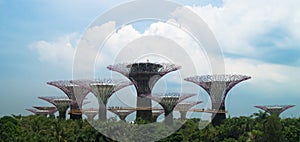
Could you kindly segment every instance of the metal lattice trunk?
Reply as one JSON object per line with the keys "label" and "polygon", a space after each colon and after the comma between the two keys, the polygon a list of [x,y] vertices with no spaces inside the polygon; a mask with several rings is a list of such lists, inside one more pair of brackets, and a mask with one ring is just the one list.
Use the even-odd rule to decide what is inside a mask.
{"label": "metal lattice trunk", "polygon": [[109,110],[119,116],[120,120],[125,121],[126,117],[135,111],[136,110],[123,110],[113,109],[109,109]]}
{"label": "metal lattice trunk", "polygon": [[[151,99],[145,97],[143,96],[147,96],[151,95],[152,90],[157,81],[163,76],[168,73],[179,69],[182,67],[172,64],[167,64],[161,63],[163,64],[153,63],[148,62],[146,63],[121,64],[111,65],[106,68],[110,69],[110,70],[118,72],[122,74],[131,80],[135,86],[137,93],[137,108],[142,108],[146,107],[151,108],[152,106]],[[152,111],[151,109],[149,110],[138,110],[136,114],[136,118],[145,120],[147,122],[152,122]]]}
{"label": "metal lattice trunk", "polygon": [[196,105],[202,103],[202,101],[198,101],[196,102],[191,102],[179,103],[175,108],[175,110],[179,111],[181,118],[182,121],[186,120],[186,115],[188,110],[189,110]]}
{"label": "metal lattice trunk", "polygon": [[163,107],[165,115],[165,124],[168,125],[173,125],[173,111],[177,104],[184,100],[193,96],[195,96],[195,94],[191,94],[183,96],[179,96],[181,95],[178,93],[167,93],[163,96],[145,96],[148,98],[153,100],[157,102]]}
{"label": "metal lattice trunk", "polygon": [[99,120],[101,120],[102,121],[107,119],[107,108],[106,106],[108,102],[108,99],[117,91],[132,84],[131,82],[125,81],[116,80],[108,79],[98,79],[94,80],[76,80],[72,81],[73,83],[83,87],[89,90],[94,94],[98,101],[99,106],[98,113]]}
{"label": "metal lattice trunk", "polygon": [[67,110],[70,106],[71,100],[67,99],[68,100],[62,99],[55,99],[54,102],[56,105],[57,109],[59,112],[59,118],[64,119],[66,119],[66,114]]}
{"label": "metal lattice trunk", "polygon": [[98,109],[84,109],[82,110],[83,114],[85,114],[87,116],[87,120],[92,121],[90,120],[94,120],[94,118],[98,113]]}
{"label": "metal lattice trunk", "polygon": [[[63,81],[57,81],[47,82],[47,84],[54,86],[58,88],[64,92],[68,97],[68,98],[72,100],[73,102],[71,105],[70,115],[70,119],[82,119],[82,113],[80,113],[81,111],[83,101],[85,97],[89,92],[89,90],[83,87],[72,83],[72,80],[65,80]],[[76,112],[77,113],[72,113],[72,112]]]}
{"label": "metal lattice trunk", "polygon": [[64,119],[66,118],[66,112],[68,108],[69,108],[72,101],[73,100],[68,99],[70,98],[64,97],[57,97],[51,96],[53,97],[38,97],[38,98],[46,101],[54,105],[57,109],[59,113],[59,118]]}
{"label": "metal lattice trunk", "polygon": [[[222,110],[220,111],[225,111],[225,99],[227,95],[228,92],[237,84],[243,81],[250,79],[251,77],[243,75],[205,75],[203,76],[197,76],[186,78],[184,79],[187,81],[193,82],[201,87],[207,92],[210,97],[212,105],[212,109],[217,111]],[[226,114],[224,113],[216,113],[212,115],[212,123],[214,126],[219,125],[223,122],[224,119],[226,119]]]}

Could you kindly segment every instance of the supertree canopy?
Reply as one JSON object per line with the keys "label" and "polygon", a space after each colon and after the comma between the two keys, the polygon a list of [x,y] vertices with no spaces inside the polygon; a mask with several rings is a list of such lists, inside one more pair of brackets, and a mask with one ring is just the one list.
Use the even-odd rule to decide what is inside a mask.
{"label": "supertree canopy", "polygon": [[126,110],[120,109],[123,107],[111,107],[109,108],[108,109],[108,110],[114,113],[119,116],[120,120],[126,121],[125,120],[125,118],[129,115],[135,111],[136,110]]}
{"label": "supertree canopy", "polygon": [[40,110],[56,110],[56,107],[44,106],[33,106],[33,108]]}
{"label": "supertree canopy", "polygon": [[97,115],[99,110],[94,108],[90,108],[88,109],[82,109],[83,114],[85,114],[86,115],[88,120],[93,120],[96,115]]}
{"label": "supertree canopy", "polygon": [[[198,85],[204,89],[207,92],[211,99],[212,105],[212,109],[214,110],[218,110],[225,111],[225,99],[227,94],[230,90],[233,87],[237,84],[243,81],[250,79],[251,77],[243,75],[206,75],[202,76],[197,76],[185,78],[186,81],[189,81],[194,83]],[[225,118],[226,120],[226,114],[224,113],[217,113],[212,115],[212,123],[214,126],[222,123]]]}
{"label": "supertree canopy", "polygon": [[163,97],[162,95],[158,96],[146,96],[146,97],[151,99],[157,102],[163,107],[165,115],[165,123],[168,125],[172,125],[173,123],[173,113],[172,113],[176,105],[182,101],[190,97],[195,96],[195,94],[191,94],[182,96],[180,96],[180,93],[166,93]]}
{"label": "supertree canopy", "polygon": [[132,83],[127,81],[123,81],[108,79],[98,79],[96,80],[76,80],[72,81],[73,83],[83,87],[89,90],[95,95],[98,100],[99,108],[99,120],[106,120],[107,116],[107,113],[106,106],[108,102],[108,100],[114,93],[123,88],[132,84]]}
{"label": "supertree canopy", "polygon": [[196,105],[202,103],[202,101],[199,101],[195,102],[183,102],[176,105],[175,110],[180,112],[181,118],[181,120],[186,120],[186,115],[188,110],[189,110]]}
{"label": "supertree canopy", "polygon": [[[134,84],[137,92],[137,106],[138,108],[143,107],[152,107],[151,99],[142,96],[147,96],[151,94],[152,89],[157,81],[163,76],[168,73],[179,69],[182,67],[173,64],[161,63],[153,63],[147,62],[145,63],[120,64],[112,65],[111,65],[107,67],[109,69],[120,73],[131,80]],[[138,119],[140,118],[149,122],[152,122],[152,111],[151,109],[149,110],[138,110],[136,114],[136,118]]]}
{"label": "supertree canopy", "polygon": [[56,106],[57,109],[59,113],[59,118],[64,119],[66,118],[66,113],[68,108],[69,108],[72,101],[73,100],[68,99],[70,98],[64,97],[37,97],[40,99],[47,101],[55,106]]}
{"label": "supertree canopy", "polygon": [[35,114],[36,115],[45,115],[45,116],[49,115],[53,115],[57,110],[55,109],[49,110],[45,110],[31,109],[26,109],[26,110],[31,112]]}
{"label": "supertree canopy", "polygon": [[74,102],[76,102],[71,104],[71,112],[77,112],[75,113],[71,113],[70,115],[70,119],[81,119],[82,117],[82,113],[81,115],[80,111],[82,107],[82,104],[85,97],[89,92],[89,90],[85,88],[75,84],[71,83],[71,80],[66,80],[62,81],[57,81],[47,82],[47,84],[54,86],[58,88],[64,92],[68,97],[70,99]]}
{"label": "supertree canopy", "polygon": [[267,106],[256,106],[254,107],[259,108],[271,114],[271,115],[275,115],[278,116],[283,112],[288,109],[295,106],[296,105],[271,105]]}
{"label": "supertree canopy", "polygon": [[45,111],[45,110],[51,112],[53,111],[53,113],[49,113],[50,116],[54,116],[54,114],[57,110],[56,107],[42,106],[33,106],[33,108],[36,108],[34,109]]}
{"label": "supertree canopy", "polygon": [[158,117],[163,113],[164,113],[164,110],[153,110],[152,113],[153,121],[156,122]]}

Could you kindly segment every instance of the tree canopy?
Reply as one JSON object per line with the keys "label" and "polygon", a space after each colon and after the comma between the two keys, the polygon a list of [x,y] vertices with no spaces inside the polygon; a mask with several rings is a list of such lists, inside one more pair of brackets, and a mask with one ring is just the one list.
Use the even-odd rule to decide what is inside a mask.
{"label": "tree canopy", "polygon": [[[276,116],[270,116],[262,111],[249,116],[244,116],[229,118],[226,119],[222,125],[217,126],[213,126],[210,124],[202,129],[200,125],[204,122],[199,119],[188,119],[176,132],[169,136],[160,140],[161,142],[174,141],[205,141],[218,142],[222,141],[227,142],[266,141],[300,141],[300,118],[289,118],[281,119]],[[56,118],[48,118],[44,116],[38,116],[34,115],[26,116],[16,116],[5,116],[0,119],[0,141],[33,141],[31,142],[40,141],[56,141],[60,142],[69,141],[114,141],[100,133],[95,129],[85,120],[64,120]],[[145,136],[145,131],[149,131],[148,129],[135,131],[131,133],[140,134],[145,139],[158,136],[164,134],[166,127],[160,127],[153,132],[153,135]],[[120,122],[115,119],[109,119],[108,121],[115,122],[111,128],[112,129],[117,129],[124,126]],[[133,135],[127,133],[123,141],[129,141],[132,139]],[[115,131],[121,136],[122,131]],[[143,139],[136,139],[136,141],[143,141]],[[173,122],[178,122],[181,120],[176,120]],[[110,130],[102,130],[106,132]]]}

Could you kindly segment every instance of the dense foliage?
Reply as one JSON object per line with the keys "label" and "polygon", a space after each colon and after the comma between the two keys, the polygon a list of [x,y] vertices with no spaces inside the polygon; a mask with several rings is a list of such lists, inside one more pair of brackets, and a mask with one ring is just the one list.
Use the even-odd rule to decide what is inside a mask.
{"label": "dense foliage", "polygon": [[[179,129],[173,134],[159,141],[165,142],[170,141],[193,141],[216,142],[224,141],[225,142],[262,141],[262,142],[269,141],[276,142],[281,141],[296,142],[300,141],[300,118],[290,118],[280,119],[276,116],[270,116],[262,112],[260,112],[248,117],[243,116],[239,117],[229,118],[225,120],[224,124],[214,127],[210,124],[202,129],[200,131],[201,125],[200,119],[190,119]],[[39,141],[56,141],[60,142],[69,141],[114,141],[111,139],[106,137],[93,128],[86,120],[62,120],[55,118],[48,118],[44,116],[36,116],[32,115],[30,116],[5,116],[0,119],[0,141],[11,141],[15,142],[22,141],[28,141],[32,142]],[[150,131],[149,129],[145,130],[137,130],[137,131],[128,133],[127,131],[123,141],[132,141],[133,133],[141,135],[145,134],[144,131]],[[149,136],[144,136],[142,140],[137,139],[136,141],[142,141],[146,139],[146,137],[155,137],[159,135],[164,135],[166,128],[164,127],[160,127],[155,130],[153,135]],[[117,129],[124,126],[113,118],[108,121],[116,121],[111,129]],[[119,133],[123,132],[114,131]]]}

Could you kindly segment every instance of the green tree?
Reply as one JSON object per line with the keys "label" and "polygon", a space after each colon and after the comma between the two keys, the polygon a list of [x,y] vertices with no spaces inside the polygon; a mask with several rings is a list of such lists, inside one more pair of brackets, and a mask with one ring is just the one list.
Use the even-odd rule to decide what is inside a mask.
{"label": "green tree", "polygon": [[284,140],[284,136],[282,132],[282,126],[280,120],[280,119],[277,115],[273,114],[275,115],[271,115],[267,120],[265,124],[265,137],[267,142],[283,142]]}

